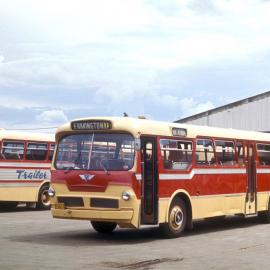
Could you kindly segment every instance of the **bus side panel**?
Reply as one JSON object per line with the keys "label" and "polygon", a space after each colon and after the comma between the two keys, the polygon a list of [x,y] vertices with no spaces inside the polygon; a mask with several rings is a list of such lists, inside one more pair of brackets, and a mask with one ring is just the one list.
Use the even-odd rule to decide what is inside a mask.
{"label": "bus side panel", "polygon": [[39,185],[38,183],[38,185],[31,187],[25,187],[9,188],[5,188],[1,187],[0,190],[0,201],[7,201],[26,202],[36,202],[37,200],[37,192]]}
{"label": "bus side panel", "polygon": [[190,175],[190,179],[187,180],[181,179],[181,173],[177,173],[178,179],[172,180],[160,180],[160,197],[164,199],[160,200],[160,205],[165,204],[166,198],[170,198],[175,191],[181,189],[186,191],[190,195],[192,199],[191,203],[193,212],[193,218],[200,218],[233,214],[244,213],[245,205],[245,192],[246,176],[245,174],[233,173],[233,169],[230,175],[230,169],[224,172],[224,168],[216,168],[216,175],[212,170],[212,174],[207,174],[207,168],[200,169],[200,172],[204,172],[203,174],[197,173],[195,168],[184,176]]}
{"label": "bus side panel", "polygon": [[34,202],[38,201],[38,195],[40,187],[47,182],[49,184],[51,176],[49,167],[38,168],[38,167],[31,168],[19,167],[20,166],[14,167],[4,167],[0,168],[0,201],[5,201],[28,202]]}
{"label": "bus side panel", "polygon": [[[257,169],[257,207],[258,211],[263,211],[267,210],[269,200],[270,190],[270,183],[269,179],[270,175],[269,176],[270,168],[266,169],[261,169],[262,167]],[[261,172],[262,170],[262,174]]]}

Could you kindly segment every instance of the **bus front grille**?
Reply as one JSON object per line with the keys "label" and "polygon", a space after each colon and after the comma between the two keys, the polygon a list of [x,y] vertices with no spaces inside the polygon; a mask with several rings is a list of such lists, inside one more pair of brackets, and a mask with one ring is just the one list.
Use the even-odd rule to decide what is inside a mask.
{"label": "bus front grille", "polygon": [[58,197],[57,200],[58,198],[58,203],[63,203],[65,206],[70,207],[82,207],[84,206],[83,199],[79,197]]}
{"label": "bus front grille", "polygon": [[118,209],[119,207],[119,201],[116,199],[112,199],[96,198],[91,198],[90,202],[90,206],[92,207],[101,208],[109,208]]}

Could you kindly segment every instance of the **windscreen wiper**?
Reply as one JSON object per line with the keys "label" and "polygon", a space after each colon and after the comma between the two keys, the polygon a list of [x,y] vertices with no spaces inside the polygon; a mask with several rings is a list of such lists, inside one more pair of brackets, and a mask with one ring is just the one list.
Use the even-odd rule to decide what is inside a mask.
{"label": "windscreen wiper", "polygon": [[110,175],[109,171],[107,169],[103,163],[103,159],[102,161],[101,159],[100,164],[104,171],[107,175]]}

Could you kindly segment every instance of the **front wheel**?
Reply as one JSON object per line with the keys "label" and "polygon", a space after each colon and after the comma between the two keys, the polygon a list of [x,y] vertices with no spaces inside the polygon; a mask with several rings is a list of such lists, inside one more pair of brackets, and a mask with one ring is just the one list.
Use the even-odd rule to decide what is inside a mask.
{"label": "front wheel", "polygon": [[185,229],[187,224],[187,213],[186,206],[183,200],[179,198],[176,198],[172,201],[169,212],[168,221],[167,223],[161,223],[159,226],[161,232],[164,237],[168,238],[175,238],[181,236],[181,235]]}
{"label": "front wheel", "polygon": [[36,208],[40,210],[49,210],[51,205],[50,204],[50,199],[48,193],[49,186],[45,185],[44,187],[43,185],[39,191],[38,197],[38,201],[36,205]]}
{"label": "front wheel", "polygon": [[100,233],[107,234],[112,233],[116,227],[117,225],[117,223],[111,222],[105,222],[95,221],[91,221],[91,224],[92,226],[95,230],[96,231]]}

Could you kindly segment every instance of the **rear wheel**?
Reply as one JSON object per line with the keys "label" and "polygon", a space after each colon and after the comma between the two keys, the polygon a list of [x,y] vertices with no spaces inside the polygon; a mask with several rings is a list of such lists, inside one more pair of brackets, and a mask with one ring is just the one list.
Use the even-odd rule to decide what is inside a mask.
{"label": "rear wheel", "polygon": [[160,227],[161,234],[167,238],[173,238],[181,236],[181,235],[185,229],[187,224],[187,213],[186,206],[183,200],[179,198],[176,198],[172,201],[169,212],[168,221],[167,223],[161,223],[159,227]]}
{"label": "rear wheel", "polygon": [[45,185],[46,186],[42,186],[39,191],[38,197],[38,201],[36,207],[37,209],[42,210],[49,210],[50,208],[50,198],[48,194],[48,192],[49,186]]}
{"label": "rear wheel", "polygon": [[117,223],[111,222],[105,222],[95,221],[91,221],[91,224],[92,226],[95,230],[96,231],[100,233],[107,234],[112,233],[116,227],[117,225]]}

